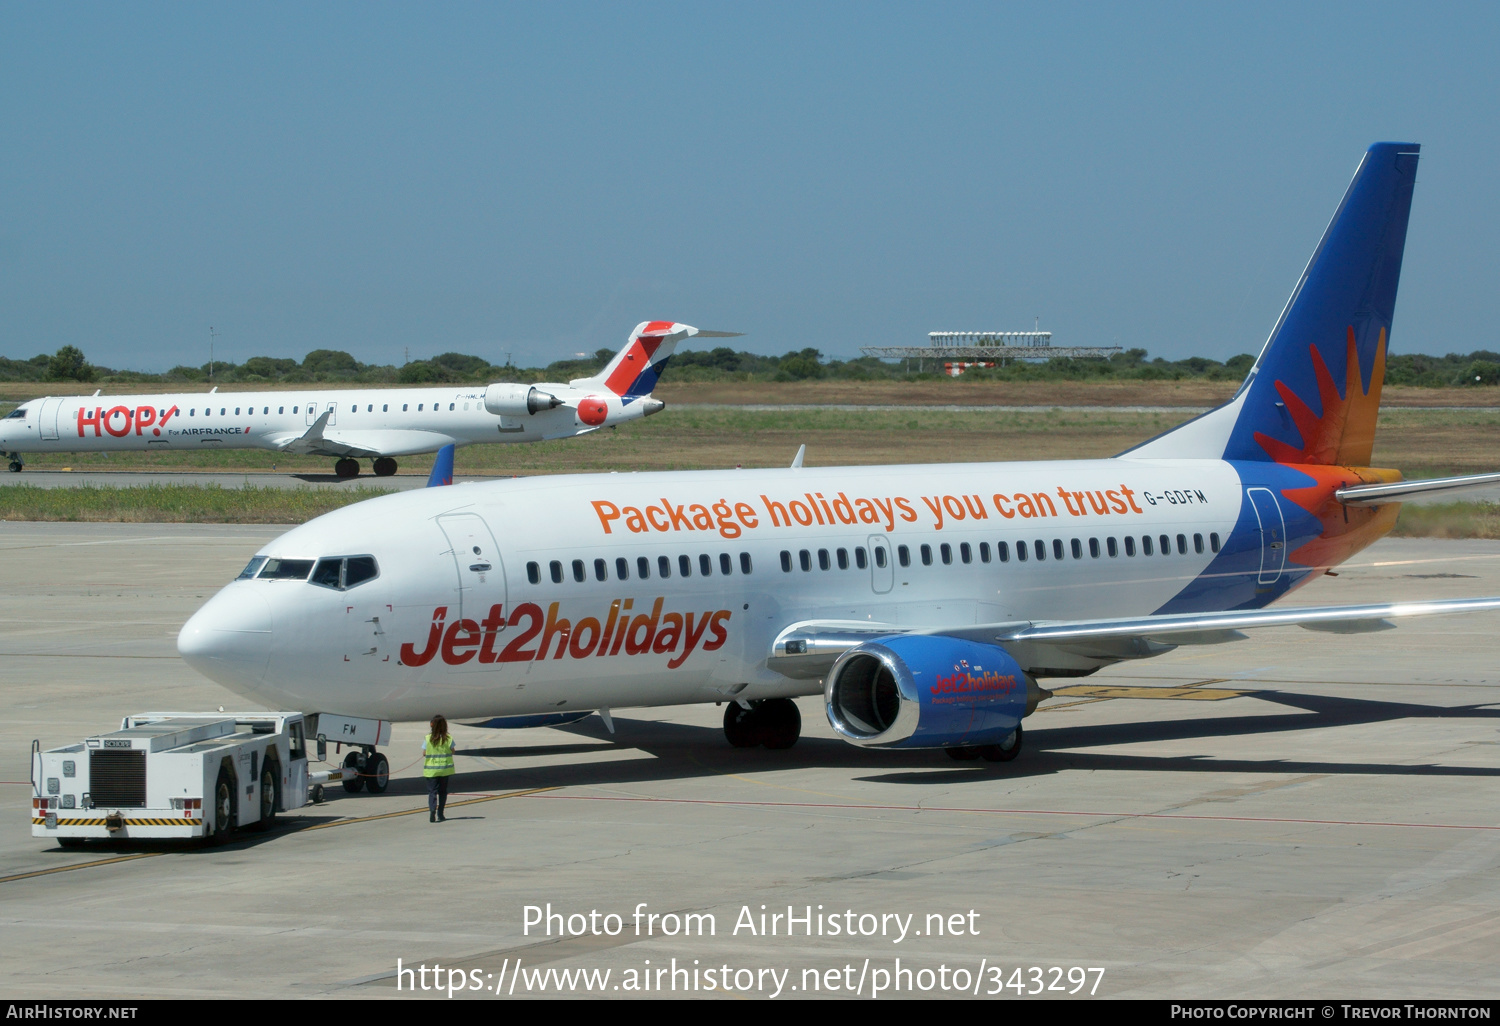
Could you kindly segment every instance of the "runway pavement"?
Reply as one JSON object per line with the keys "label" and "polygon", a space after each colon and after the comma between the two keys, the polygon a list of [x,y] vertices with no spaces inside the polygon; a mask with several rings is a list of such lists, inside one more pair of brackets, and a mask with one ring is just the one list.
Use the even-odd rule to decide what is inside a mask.
{"label": "runway pavement", "polygon": [[[235,489],[247,487],[266,488],[377,488],[389,490],[406,490],[424,487],[427,482],[427,474],[398,474],[385,477],[363,474],[357,477],[341,479],[332,474],[292,473],[138,472],[81,472],[29,469],[23,472],[0,475],[0,485],[30,485],[42,488],[93,487],[140,487],[154,485],[193,485]],[[486,480],[481,477],[458,477],[455,481]]]}
{"label": "runway pavement", "polygon": [[[385,796],[344,796],[288,816],[278,829],[220,849],[130,845],[64,851],[30,835],[27,746],[71,743],[144,709],[212,709],[239,701],[189,670],[174,654],[176,629],[280,527],[1,523],[0,528],[0,659],[5,713],[0,732],[0,894],[0,993],[7,997],[397,997],[420,985],[395,969],[438,964],[490,989],[568,991],[555,977],[537,984],[532,970],[609,969],[604,993],[662,969],[660,996],[707,995],[705,970],[725,968],[735,996],[771,996],[781,972],[781,996],[842,995],[897,981],[953,997],[959,968],[982,995],[1000,980],[1024,987],[1061,981],[1077,966],[1102,997],[1492,997],[1500,989],[1500,614],[1407,621],[1396,631],[1349,637],[1277,628],[1235,644],[1191,648],[1070,681],[1026,723],[1026,751],[1012,764],[954,763],[940,753],[881,754],[835,740],[814,697],[800,701],[805,735],[789,752],[729,748],[714,706],[614,711],[615,736],[594,716],[571,728],[510,731],[456,727],[460,769],[449,823],[429,825],[417,754],[424,727],[398,723],[389,753],[395,776]],[[1500,594],[1500,542],[1399,540],[1382,543],[1293,596],[1304,604]],[[562,937],[524,928],[526,905],[558,912],[621,916],[616,935]],[[662,935],[687,912],[713,916],[713,936]],[[637,936],[632,913],[678,915]]]}

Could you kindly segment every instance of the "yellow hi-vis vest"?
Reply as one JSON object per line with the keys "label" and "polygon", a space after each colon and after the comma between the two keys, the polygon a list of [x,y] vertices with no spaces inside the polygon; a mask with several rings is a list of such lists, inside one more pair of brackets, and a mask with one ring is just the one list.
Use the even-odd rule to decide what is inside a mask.
{"label": "yellow hi-vis vest", "polygon": [[454,747],[453,739],[451,735],[441,744],[434,743],[430,734],[424,740],[424,777],[435,777],[453,775],[455,771],[453,751]]}

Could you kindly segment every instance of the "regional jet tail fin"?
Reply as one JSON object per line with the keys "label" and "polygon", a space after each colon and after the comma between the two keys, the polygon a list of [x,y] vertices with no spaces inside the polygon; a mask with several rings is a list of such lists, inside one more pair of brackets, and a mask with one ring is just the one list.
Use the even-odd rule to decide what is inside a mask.
{"label": "regional jet tail fin", "polygon": [[449,443],[438,450],[426,488],[453,485],[455,445]]}
{"label": "regional jet tail fin", "polygon": [[660,321],[648,321],[640,324],[633,330],[625,346],[597,376],[570,381],[573,387],[605,390],[621,397],[623,406],[649,395],[653,390],[677,343],[692,336],[723,338],[736,337],[741,333],[705,331],[680,323]]}
{"label": "regional jet tail fin", "polygon": [[1231,402],[1120,455],[1129,458],[1198,458],[1344,466],[1369,465],[1420,147],[1409,143],[1379,143],[1371,145],[1248,377]]}
{"label": "regional jet tail fin", "polygon": [[767,664],[770,669],[789,677],[808,680],[823,677],[844,652],[877,638],[908,634],[935,635],[994,645],[1005,649],[1023,668],[1037,676],[1079,676],[1115,662],[1159,655],[1182,645],[1218,644],[1245,638],[1243,630],[1289,625],[1329,633],[1367,633],[1392,628],[1390,620],[1405,617],[1500,610],[1500,596],[1479,598],[1321,607],[1294,607],[1083,620],[1020,621],[949,627],[915,628],[864,621],[804,621],[790,625],[776,637]]}

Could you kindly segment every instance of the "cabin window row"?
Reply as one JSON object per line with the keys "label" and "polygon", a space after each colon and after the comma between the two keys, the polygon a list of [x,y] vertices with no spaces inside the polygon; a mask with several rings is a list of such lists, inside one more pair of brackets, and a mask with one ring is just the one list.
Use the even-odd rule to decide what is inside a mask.
{"label": "cabin window row", "polygon": [[[1127,557],[1161,555],[1186,555],[1191,550],[1194,554],[1219,553],[1221,545],[1219,534],[1212,532],[1206,537],[1200,533],[1191,534],[1126,536],[1118,540],[1114,537],[1065,540],[1061,539],[1022,541],[1014,543],[1014,554],[1017,562],[1044,561],[1051,557],[1055,562],[1070,558],[1082,560],[1086,551],[1090,558],[1117,558],[1122,554]],[[943,565],[952,565],[956,553],[960,563],[973,563],[976,550],[981,563],[991,563],[990,543],[981,542],[976,546],[964,541],[956,546],[944,542],[936,546],[936,556]],[[994,557],[1001,563],[1011,562],[1012,544],[1002,540],[994,546]],[[934,562],[934,546],[924,543],[917,548],[922,566],[931,566]],[[897,547],[897,561],[903,567],[912,566],[912,552],[906,544]]]}
{"label": "cabin window row", "polygon": [[[560,584],[570,577],[574,582],[584,583],[591,577],[598,582],[609,581],[612,570],[615,580],[626,581],[631,579],[648,580],[654,575],[662,580],[674,577],[674,559],[662,554],[653,560],[645,555],[632,560],[625,557],[616,557],[612,562],[604,558],[595,558],[590,563],[582,559],[574,559],[565,564],[563,560],[550,560],[547,565],[547,574],[552,583]],[[675,575],[682,578],[714,576],[716,565],[719,576],[732,576],[737,562],[730,553],[722,552],[715,556],[703,552],[695,558],[687,554],[677,555],[675,562]],[[526,566],[528,583],[535,585],[542,582],[542,564],[537,561],[529,561]],[[739,552],[738,569],[743,576],[753,572],[753,563],[749,552]]]}
{"label": "cabin window row", "polygon": [[[832,550],[821,548],[815,551],[804,549],[797,551],[795,562],[803,572],[811,571],[815,561],[819,570],[828,571],[836,566],[838,570],[859,569],[867,569],[871,558],[869,553],[862,545],[849,548],[839,548]],[[794,564],[793,552],[783,549],[780,553],[780,564],[783,572],[792,572]],[[874,564],[881,569],[887,565],[888,558],[886,549],[877,545],[873,550]]]}
{"label": "cabin window row", "polygon": [[[359,404],[348,404],[348,413],[360,413]],[[213,415],[213,408],[205,408],[202,416],[209,417]],[[441,403],[432,403],[433,412],[441,412]],[[233,416],[242,416],[242,407],[234,407]],[[189,408],[188,417],[197,417],[197,408]],[[218,415],[228,416],[228,407],[218,409]],[[300,405],[295,405],[290,409],[293,415],[300,413]],[[286,406],[278,406],[277,415],[286,414]],[[254,415],[254,407],[245,407],[245,415]],[[425,403],[416,404],[417,412],[424,412]],[[366,404],[364,412],[373,412],[374,404]],[[410,403],[401,405],[401,412],[409,412]],[[270,411],[269,405],[262,408],[262,415],[269,415]],[[382,412],[390,412],[390,404],[382,404]],[[447,408],[451,411],[455,410],[457,403],[450,402]],[[469,403],[465,402],[463,410],[469,410]],[[315,410],[315,405],[310,405],[310,411]],[[165,409],[159,415],[165,416]]]}
{"label": "cabin window row", "polygon": [[[1196,554],[1220,552],[1219,534],[1212,532],[1205,538],[1202,533],[1150,536],[1126,536],[1122,541],[1115,538],[1063,539],[1024,541],[1013,544],[1016,561],[1044,561],[1049,558],[1063,561],[1070,553],[1073,559],[1082,559],[1086,548],[1090,558],[1133,556],[1172,555],[1175,547],[1176,554],[1187,555],[1190,548]],[[961,564],[973,564],[977,553],[979,563],[1011,562],[1012,544],[1002,540],[992,548],[989,542],[932,545],[925,542],[917,547],[921,565],[930,566],[939,561],[944,565],[953,565],[956,556]],[[851,549],[844,548],[829,549],[821,548],[817,550],[780,551],[781,570],[791,573],[795,566],[810,573],[815,563],[819,570],[851,569]],[[864,547],[853,547],[852,564],[857,569],[866,569],[871,558]],[[913,554],[910,546],[904,544],[896,547],[897,562],[903,567],[911,567]],[[876,546],[873,550],[873,560],[878,569],[886,566],[886,549]]]}

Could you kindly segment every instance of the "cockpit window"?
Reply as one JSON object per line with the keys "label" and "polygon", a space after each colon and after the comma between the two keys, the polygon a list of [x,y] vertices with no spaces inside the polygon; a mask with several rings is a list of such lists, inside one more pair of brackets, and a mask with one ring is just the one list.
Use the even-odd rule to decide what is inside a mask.
{"label": "cockpit window", "polygon": [[267,562],[267,557],[261,556],[255,556],[250,561],[243,571],[239,574],[237,579],[242,580],[254,578],[263,565]]}
{"label": "cockpit window", "polygon": [[6,415],[5,419],[25,419],[28,410],[24,407],[20,407]]}
{"label": "cockpit window", "polygon": [[343,560],[339,558],[324,558],[319,560],[310,579],[313,584],[336,589],[340,587]]}
{"label": "cockpit window", "polygon": [[345,576],[345,587],[350,588],[378,576],[378,569],[374,556],[352,556],[347,558]]}
{"label": "cockpit window", "polygon": [[311,583],[338,590],[346,590],[378,576],[379,571],[374,557],[367,556],[327,557],[319,560],[311,578]]}
{"label": "cockpit window", "polygon": [[294,560],[269,558],[258,575],[258,579],[295,580],[306,580],[314,564],[314,560]]}

